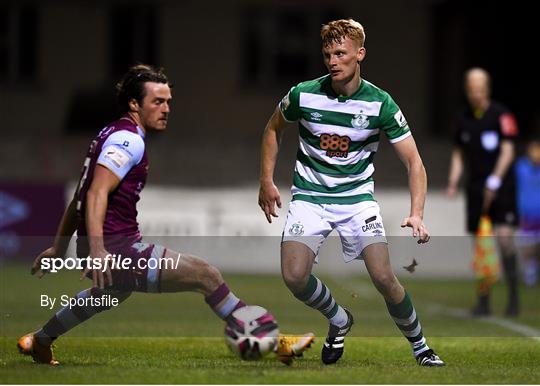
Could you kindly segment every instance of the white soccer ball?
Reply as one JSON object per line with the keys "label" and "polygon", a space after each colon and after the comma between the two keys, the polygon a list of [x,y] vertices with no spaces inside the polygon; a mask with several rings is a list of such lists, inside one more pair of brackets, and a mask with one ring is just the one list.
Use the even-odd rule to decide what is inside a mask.
{"label": "white soccer ball", "polygon": [[275,350],[277,347],[279,335],[279,331],[277,323],[273,316],[265,308],[255,305],[250,306],[245,306],[234,311],[228,319],[225,329],[225,341],[230,350],[239,357],[244,360],[256,360],[261,358],[268,353]]}

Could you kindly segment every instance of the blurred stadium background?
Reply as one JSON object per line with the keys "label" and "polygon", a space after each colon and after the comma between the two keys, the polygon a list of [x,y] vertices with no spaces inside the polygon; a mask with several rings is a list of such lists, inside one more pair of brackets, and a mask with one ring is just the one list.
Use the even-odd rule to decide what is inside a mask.
{"label": "blurred stadium background", "polygon": [[[51,311],[37,306],[40,290],[56,294],[75,291],[84,285],[64,271],[57,280],[37,281],[27,275],[28,264],[40,249],[49,246],[67,198],[71,197],[90,138],[116,115],[113,85],[129,66],[139,61],[163,66],[174,85],[172,111],[167,132],[147,139],[151,172],[138,209],[143,234],[172,247],[204,256],[225,272],[233,288],[253,302],[268,306],[288,331],[300,332],[311,328],[320,336],[326,332],[326,321],[296,304],[279,279],[279,240],[286,214],[297,143],[295,127],[286,133],[275,174],[284,205],[276,222],[268,226],[257,204],[260,137],[266,121],[280,98],[296,83],[323,75],[319,35],[320,25],[335,18],[353,17],[365,26],[367,55],[362,67],[362,76],[390,92],[402,109],[415,135],[430,180],[425,219],[434,237],[430,244],[419,248],[399,224],[410,208],[404,168],[388,144],[382,141],[375,162],[376,197],[380,202],[396,271],[413,293],[431,334],[453,368],[434,377],[420,378],[426,383],[529,383],[538,378],[540,315],[538,287],[523,293],[523,314],[516,323],[497,318],[486,322],[470,320],[465,310],[473,301],[474,286],[470,269],[470,241],[464,232],[464,197],[449,201],[444,194],[452,141],[452,117],[463,104],[462,73],[471,66],[484,66],[493,76],[493,98],[506,103],[516,114],[522,134],[520,147],[540,124],[536,93],[540,85],[536,61],[530,58],[537,42],[537,15],[526,1],[407,0],[352,1],[336,0],[235,0],[220,2],[158,0],[152,1],[0,0],[0,235],[2,356],[0,366],[10,370],[8,382],[88,382],[86,366],[107,375],[95,382],[118,382],[113,376],[127,373],[101,365],[118,354],[104,350],[110,341],[97,339],[88,354],[86,341],[66,339],[63,354],[67,362],[85,364],[83,372],[73,366],[65,379],[62,374],[21,378],[29,369],[14,350],[13,338],[40,324]],[[220,332],[220,324],[193,294],[181,295],[187,311],[177,307],[176,295],[155,298],[135,295],[123,312],[113,312],[74,332],[74,337],[125,336],[210,336]],[[331,238],[323,250],[318,272],[329,279],[333,291],[359,313],[357,336],[399,336],[367,277],[340,279],[343,274],[362,274],[362,263],[342,264],[338,240]],[[358,374],[358,365],[376,372],[380,378],[340,378],[338,367],[331,378],[319,373],[318,352],[307,358],[306,370],[293,379],[302,383],[357,382],[418,383],[404,359],[408,349],[401,337],[391,346],[377,338],[367,345],[351,345],[350,374]],[[189,368],[207,374],[206,355],[235,375],[231,378],[198,378],[186,372],[188,382],[255,383],[253,378],[236,378],[248,365],[223,359],[225,347],[216,344],[210,354],[192,343],[186,364],[175,359],[187,355],[182,345],[163,346],[175,355],[165,360],[146,343],[140,348],[129,347],[122,355],[131,358],[132,371],[149,372],[148,359],[157,377],[122,379],[134,383],[179,381],[170,369]],[[499,340],[453,341],[441,337],[508,336],[537,337],[532,340],[501,344]],[[381,379],[380,364],[394,357],[397,349],[402,360]],[[504,304],[504,286],[496,287],[495,313],[501,315]],[[486,355],[477,353],[489,342],[491,367],[481,373]],[[420,264],[413,276],[402,269],[415,258]],[[289,383],[278,368],[269,382]],[[507,358],[512,358],[515,377],[506,371]],[[260,375],[256,364],[247,374]],[[104,359],[87,359],[102,351]]]}
{"label": "blurred stadium background", "polygon": [[[494,98],[504,101],[516,114],[525,140],[539,120],[535,94],[539,84],[534,61],[527,60],[535,17],[522,2],[503,3],[431,0],[336,1],[233,1],[211,5],[195,1],[46,1],[0,2],[0,116],[2,120],[2,140],[0,144],[0,246],[3,257],[20,254],[22,243],[19,236],[52,235],[64,203],[63,192],[70,196],[91,136],[116,116],[113,84],[132,63],[145,62],[164,66],[175,87],[173,109],[166,134],[148,139],[151,173],[141,204],[141,224],[148,235],[280,235],[281,225],[266,226],[256,204],[260,137],[267,119],[280,98],[297,82],[324,74],[320,51],[319,26],[332,19],[351,16],[365,24],[368,55],[362,66],[363,76],[392,93],[407,117],[420,148],[430,180],[427,214],[429,227],[439,236],[463,235],[462,201],[446,202],[443,194],[451,145],[453,113],[462,105],[462,72],[471,65],[485,66],[493,76]],[[396,225],[408,209],[405,172],[390,147],[383,141],[376,159],[376,185],[389,235],[402,235]],[[283,143],[275,178],[283,195],[288,195],[297,143],[295,129],[289,130]]]}

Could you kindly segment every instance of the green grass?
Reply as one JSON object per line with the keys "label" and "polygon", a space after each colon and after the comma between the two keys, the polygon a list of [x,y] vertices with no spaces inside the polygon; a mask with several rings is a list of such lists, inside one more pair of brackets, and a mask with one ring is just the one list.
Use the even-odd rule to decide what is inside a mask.
{"label": "green grass", "polygon": [[437,338],[432,340],[449,364],[444,368],[419,368],[412,359],[407,346],[400,338],[353,338],[347,341],[346,356],[334,366],[323,366],[319,358],[321,341],[303,358],[287,368],[272,357],[256,362],[245,362],[232,357],[220,338],[65,338],[59,347],[58,354],[62,360],[62,365],[57,368],[36,365],[26,358],[15,355],[14,343],[5,339],[2,349],[8,353],[2,361],[2,382],[9,383],[190,383],[214,384],[241,383],[317,384],[340,383],[399,383],[403,384],[426,383],[442,384],[447,383],[485,383],[490,384],[507,383],[516,384],[537,383],[540,375],[538,365],[540,358],[538,343],[524,338],[502,338],[495,340],[487,338]]}
{"label": "green grass", "polygon": [[[77,272],[62,272],[39,280],[27,274],[27,266],[2,266],[0,308],[1,312],[0,361],[0,383],[99,383],[186,383],[205,384],[256,383],[305,384],[353,383],[432,384],[465,383],[488,384],[525,384],[538,383],[540,379],[540,341],[524,337],[515,332],[482,320],[449,316],[448,308],[468,309],[472,303],[473,285],[466,281],[414,280],[414,276],[405,276],[402,281],[412,296],[429,343],[449,365],[443,368],[421,368],[414,363],[408,343],[400,334],[388,315],[383,301],[366,277],[341,278],[321,275],[337,299],[354,313],[356,321],[351,338],[347,339],[345,355],[335,366],[324,366],[320,360],[320,351],[327,327],[326,319],[302,305],[290,295],[278,276],[225,275],[234,292],[249,303],[259,304],[267,308],[276,316],[282,332],[297,333],[313,331],[318,337],[315,347],[290,367],[283,366],[271,355],[260,361],[246,362],[235,358],[222,342],[223,323],[208,309],[200,295],[187,293],[154,295],[135,294],[118,308],[99,315],[58,340],[56,354],[62,365],[57,368],[35,365],[30,358],[21,356],[14,347],[19,336],[40,326],[54,312],[39,306],[39,295],[74,294],[88,286],[89,281],[79,282]],[[522,289],[523,314],[511,321],[540,330],[539,289]],[[494,295],[494,312],[500,315],[504,309],[505,287],[497,285]]]}

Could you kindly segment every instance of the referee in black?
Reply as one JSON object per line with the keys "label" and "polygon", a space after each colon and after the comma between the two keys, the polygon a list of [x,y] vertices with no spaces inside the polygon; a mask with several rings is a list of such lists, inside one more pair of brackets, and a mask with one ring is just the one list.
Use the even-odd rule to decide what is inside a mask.
{"label": "referee in black", "polygon": [[[516,250],[513,237],[515,227],[518,223],[516,203],[515,182],[513,167],[515,148],[514,142],[518,135],[518,128],[515,117],[506,107],[490,98],[491,82],[489,74],[482,68],[472,68],[465,73],[465,92],[470,105],[458,115],[456,131],[449,172],[447,194],[451,197],[456,197],[458,182],[466,165],[466,185],[467,230],[476,237],[479,221],[482,214],[488,214],[492,221],[508,287],[509,295],[506,311],[506,316],[515,316],[519,313],[518,284]],[[478,302],[471,312],[476,316],[490,315],[489,290],[478,294]]]}

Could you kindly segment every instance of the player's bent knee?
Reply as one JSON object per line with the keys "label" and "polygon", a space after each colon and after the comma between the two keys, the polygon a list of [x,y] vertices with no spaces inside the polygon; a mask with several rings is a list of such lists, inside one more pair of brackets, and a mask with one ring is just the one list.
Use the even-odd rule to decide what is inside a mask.
{"label": "player's bent knee", "polygon": [[223,281],[223,279],[220,271],[214,266],[207,263],[205,269],[206,274],[209,284],[210,282],[213,286],[217,286],[220,285]]}
{"label": "player's bent knee", "polygon": [[374,278],[374,283],[378,290],[383,294],[389,294],[393,292],[396,288],[400,286],[400,285],[396,278],[394,274],[381,274]]}
{"label": "player's bent knee", "polygon": [[289,289],[294,293],[302,292],[305,288],[308,281],[309,273],[299,269],[295,270],[283,270],[282,274],[284,282]]}
{"label": "player's bent knee", "polygon": [[307,284],[315,258],[315,254],[312,249],[305,244],[297,241],[290,240],[282,243],[281,252],[281,268],[283,280],[288,288],[294,293],[298,293],[303,291]]}
{"label": "player's bent knee", "polygon": [[187,255],[182,255],[187,265],[188,265],[194,276],[201,285],[202,288],[209,287],[216,287],[222,283],[223,279],[221,273],[219,269],[209,263],[205,260],[201,258],[195,256]]}
{"label": "player's bent knee", "polygon": [[284,270],[283,273],[283,278],[286,284],[295,285],[299,285],[301,286],[307,284],[307,280],[308,276],[303,270]]}

